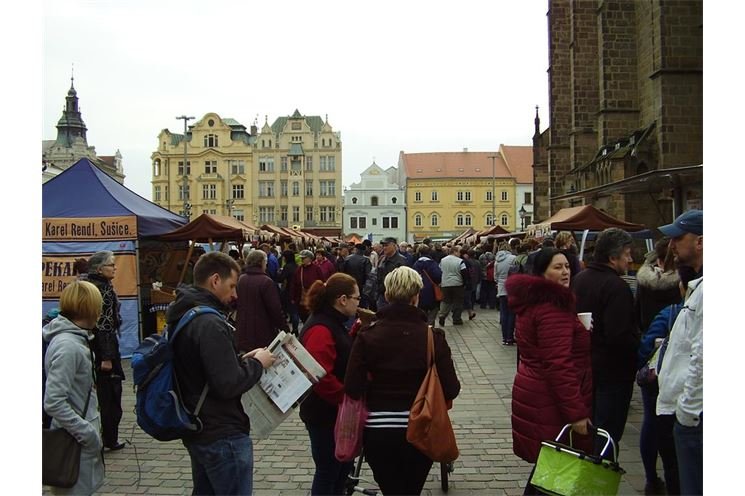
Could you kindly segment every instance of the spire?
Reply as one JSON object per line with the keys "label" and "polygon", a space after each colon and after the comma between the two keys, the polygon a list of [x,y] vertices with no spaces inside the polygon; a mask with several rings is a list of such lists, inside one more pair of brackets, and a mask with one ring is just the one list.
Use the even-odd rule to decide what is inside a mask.
{"label": "spire", "polygon": [[69,91],[68,92],[68,96],[74,97],[77,93],[74,87],[74,62],[71,69],[71,86]]}
{"label": "spire", "polygon": [[535,130],[534,131],[534,138],[540,136],[540,125],[539,110],[539,106],[536,105],[535,110],[536,108],[536,113],[534,121]]}
{"label": "spire", "polygon": [[71,86],[67,94],[63,114],[56,126],[58,130],[57,138],[57,142],[63,146],[67,147],[71,145],[76,138],[82,138],[87,147],[86,133],[87,129],[85,123],[83,122],[79,107],[79,100],[74,85],[74,74],[71,74]]}

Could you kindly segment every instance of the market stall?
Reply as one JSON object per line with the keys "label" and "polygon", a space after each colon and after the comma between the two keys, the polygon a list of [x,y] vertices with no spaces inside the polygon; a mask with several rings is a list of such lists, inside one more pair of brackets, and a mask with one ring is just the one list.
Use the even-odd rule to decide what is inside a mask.
{"label": "market stall", "polygon": [[108,250],[114,252],[117,271],[113,283],[121,304],[120,351],[123,357],[129,357],[141,340],[142,314],[140,268],[140,243],[145,238],[171,231],[185,224],[185,219],[141,197],[113,179],[84,158],[42,185],[42,316],[51,308],[58,306],[59,297],[64,287],[78,277],[72,267],[77,258],[88,258],[97,251]]}

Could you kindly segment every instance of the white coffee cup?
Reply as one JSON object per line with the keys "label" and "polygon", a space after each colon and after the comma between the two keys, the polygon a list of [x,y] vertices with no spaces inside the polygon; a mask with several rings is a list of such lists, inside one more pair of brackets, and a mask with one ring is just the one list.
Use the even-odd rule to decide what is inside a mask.
{"label": "white coffee cup", "polygon": [[584,313],[579,313],[577,314],[579,319],[582,324],[588,331],[592,330],[592,312],[582,312]]}

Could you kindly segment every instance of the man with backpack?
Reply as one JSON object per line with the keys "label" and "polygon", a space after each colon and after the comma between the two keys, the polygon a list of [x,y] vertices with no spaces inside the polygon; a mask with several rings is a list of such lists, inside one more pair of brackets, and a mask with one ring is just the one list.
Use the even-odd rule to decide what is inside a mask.
{"label": "man with backpack", "polygon": [[174,338],[174,369],[183,404],[191,412],[197,411],[203,429],[197,432],[187,434],[181,439],[191,458],[193,494],[252,494],[253,446],[250,436],[250,422],[241,404],[241,396],[258,382],[264,369],[274,364],[275,357],[264,347],[239,356],[233,342],[233,329],[223,315],[229,311],[228,305],[236,299],[236,287],[240,269],[237,263],[225,253],[211,252],[200,257],[194,267],[194,285],[179,287],[175,300],[169,307],[166,315],[169,328],[175,329],[181,317],[191,309],[198,306],[211,307],[221,313],[205,312],[192,319]]}

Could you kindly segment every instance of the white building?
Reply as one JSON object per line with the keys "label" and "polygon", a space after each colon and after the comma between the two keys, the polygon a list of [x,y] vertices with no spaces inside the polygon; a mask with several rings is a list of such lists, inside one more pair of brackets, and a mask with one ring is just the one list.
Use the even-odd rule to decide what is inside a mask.
{"label": "white building", "polygon": [[395,237],[399,242],[406,241],[406,211],[405,192],[402,185],[399,185],[397,168],[392,166],[384,170],[374,162],[366,170],[361,173],[361,182],[350,185],[344,192],[343,225],[343,232],[345,236],[356,234],[363,238],[367,238],[370,234],[374,243],[385,237]]}

